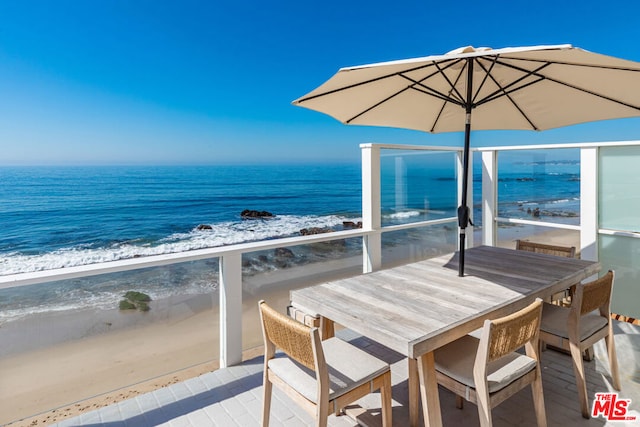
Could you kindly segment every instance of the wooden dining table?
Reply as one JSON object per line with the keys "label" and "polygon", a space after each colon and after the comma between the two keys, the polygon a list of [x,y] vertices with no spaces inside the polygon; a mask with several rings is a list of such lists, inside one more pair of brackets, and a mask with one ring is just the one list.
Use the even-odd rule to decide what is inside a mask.
{"label": "wooden dining table", "polygon": [[434,359],[434,350],[465,335],[482,326],[484,321],[506,315],[525,307],[537,298],[544,299],[596,274],[602,268],[599,262],[589,261],[488,246],[478,246],[465,251],[465,273],[463,277],[458,276],[458,252],[400,266],[291,291],[290,296],[292,305],[322,317],[329,326],[334,322],[376,341],[408,357],[409,365],[409,419],[411,427],[419,423],[419,398],[422,403],[424,423],[428,426],[442,426]]}

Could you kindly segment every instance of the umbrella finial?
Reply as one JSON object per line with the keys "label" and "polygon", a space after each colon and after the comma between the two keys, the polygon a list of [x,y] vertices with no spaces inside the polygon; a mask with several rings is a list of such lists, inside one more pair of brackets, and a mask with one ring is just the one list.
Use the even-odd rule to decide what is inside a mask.
{"label": "umbrella finial", "polygon": [[466,47],[461,47],[453,50],[449,52],[447,52],[447,55],[454,54],[462,54],[467,53],[482,52],[492,50],[492,48],[486,47],[481,47],[475,48],[472,46],[464,46]]}

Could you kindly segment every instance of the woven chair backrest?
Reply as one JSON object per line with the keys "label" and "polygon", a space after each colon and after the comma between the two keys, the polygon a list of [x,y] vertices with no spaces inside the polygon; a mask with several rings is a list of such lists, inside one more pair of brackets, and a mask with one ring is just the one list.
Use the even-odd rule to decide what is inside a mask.
{"label": "woven chair backrest", "polygon": [[577,292],[582,292],[580,316],[598,309],[602,309],[603,312],[608,312],[610,303],[611,296],[614,277],[614,272],[610,270],[600,278],[588,283],[583,284],[578,286]]}
{"label": "woven chair backrest", "polygon": [[489,324],[490,329],[488,355],[487,362],[495,360],[520,348],[528,342],[532,341],[539,331],[542,308],[542,301],[537,299],[534,303],[515,313],[492,321]]}
{"label": "woven chair backrest", "polygon": [[574,258],[575,256],[576,248],[573,246],[569,247],[565,246],[551,245],[520,240],[516,240],[516,249],[526,251],[545,254],[564,257]]}
{"label": "woven chair backrest", "polygon": [[291,358],[306,367],[315,371],[315,362],[312,341],[312,334],[313,332],[311,328],[295,320],[276,311],[263,302],[260,306],[266,338]]}

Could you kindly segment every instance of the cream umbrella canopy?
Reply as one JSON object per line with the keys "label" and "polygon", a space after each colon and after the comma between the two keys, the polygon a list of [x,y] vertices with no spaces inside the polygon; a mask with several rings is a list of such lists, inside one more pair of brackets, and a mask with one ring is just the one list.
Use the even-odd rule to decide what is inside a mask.
{"label": "cream umbrella canopy", "polygon": [[466,47],[454,50],[447,54],[343,68],[321,86],[293,102],[293,104],[328,114],[345,124],[382,126],[419,130],[432,133],[464,131],[462,200],[458,210],[460,239],[459,276],[464,274],[465,229],[471,221],[467,201],[470,136],[470,130],[543,130],[592,121],[640,116],[640,63],[590,52],[568,45],[553,45],[495,49]]}

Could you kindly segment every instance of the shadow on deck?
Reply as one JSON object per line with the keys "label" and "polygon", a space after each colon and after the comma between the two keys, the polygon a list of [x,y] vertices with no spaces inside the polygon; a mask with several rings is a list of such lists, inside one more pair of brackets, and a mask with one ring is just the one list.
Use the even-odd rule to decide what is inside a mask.
{"label": "shadow on deck", "polygon": [[[256,357],[237,366],[219,370],[62,421],[54,425],[59,427],[82,426],[243,426],[260,426],[262,398],[262,357]],[[628,416],[637,416],[636,421],[620,422],[608,422],[603,418],[585,419],[581,417],[570,356],[551,350],[542,353],[542,362],[546,412],[549,426],[640,426],[640,328],[627,323],[614,322],[622,386],[619,398],[632,399]],[[399,354],[348,330],[341,330],[337,335],[390,363],[392,368],[394,426],[408,426],[407,360]],[[530,388],[528,387],[493,410],[494,426],[532,426],[536,424]],[[271,426],[294,426],[313,425],[313,418],[299,408],[286,396],[274,388],[271,418]],[[329,417],[329,426],[380,425],[380,395],[376,392],[359,401],[360,407],[348,410],[358,414],[355,419],[349,416]],[[596,392],[612,391],[604,342],[600,341],[595,347],[596,360],[585,364],[588,390],[591,400]],[[443,424],[451,426],[479,426],[476,406],[466,401],[463,410],[456,409],[454,395],[441,388],[440,395]]]}

